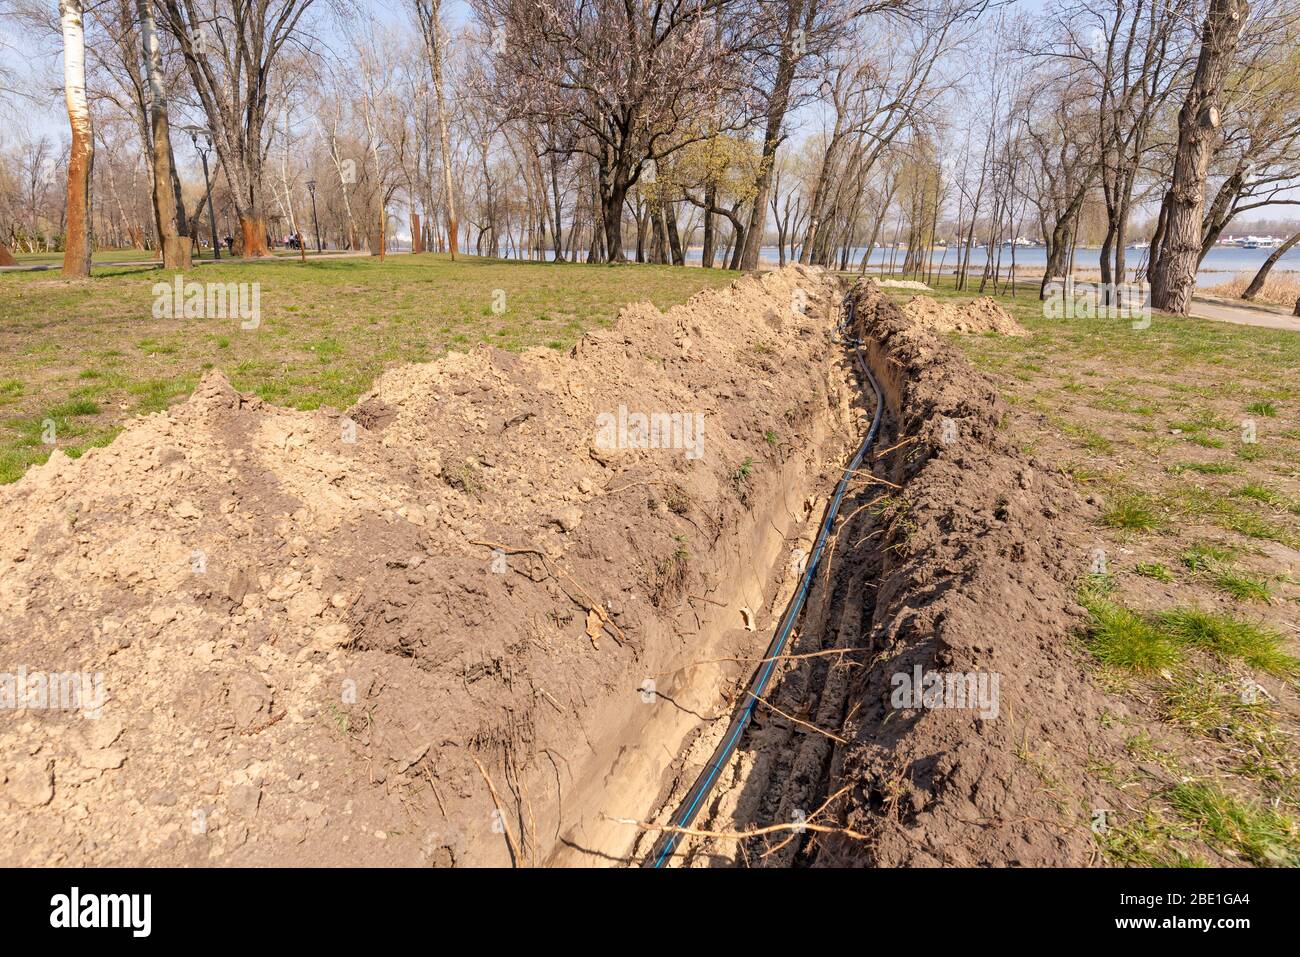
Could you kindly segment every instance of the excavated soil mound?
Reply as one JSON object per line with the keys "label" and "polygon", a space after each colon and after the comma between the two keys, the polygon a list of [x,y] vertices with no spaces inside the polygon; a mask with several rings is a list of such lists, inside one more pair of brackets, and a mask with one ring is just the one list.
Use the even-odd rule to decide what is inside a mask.
{"label": "excavated soil mound", "polygon": [[[822,272],[794,267],[702,294],[663,315],[647,303],[626,308],[612,328],[588,334],[569,355],[538,349],[519,356],[485,348],[387,372],[348,414],[282,410],[240,393],[213,371],[182,406],[132,422],[112,444],[73,461],[59,452],[0,493],[0,618],[5,622],[5,674],[81,674],[104,694],[100,707],[56,708],[21,694],[0,725],[0,864],[537,864],[578,852],[605,861],[636,835],[601,823],[619,815],[644,816],[678,742],[680,706],[698,689],[647,684],[684,656],[736,656],[763,647],[768,621],[742,617],[740,604],[758,610],[781,544],[810,513],[803,496],[843,456],[851,394],[828,333],[840,292]],[[639,432],[636,413],[678,414]]]}
{"label": "excavated soil mound", "polygon": [[993,298],[983,297],[960,303],[946,301],[942,302],[926,296],[914,296],[902,308],[905,315],[916,324],[939,333],[953,332],[971,334],[992,332],[1012,336],[1029,336],[1030,332],[1023,327]]}
{"label": "excavated soil mound", "polygon": [[[871,366],[885,393],[894,450],[876,464],[876,473],[899,487],[882,512],[876,574],[863,641],[866,667],[855,669],[849,683],[843,737],[830,763],[827,795],[845,789],[843,824],[871,838],[864,842],[836,835],[823,842],[815,859],[819,865],[1086,865],[1097,859],[1091,827],[1098,811],[1117,807],[1115,791],[1088,767],[1128,764],[1123,747],[1126,708],[1096,688],[1074,635],[1081,620],[1073,585],[1089,569],[1083,503],[1042,465],[1021,453],[1000,428],[1006,409],[990,382],[927,328],[866,283],[855,287],[857,334],[868,343]],[[948,692],[958,675],[981,690],[977,697]]]}

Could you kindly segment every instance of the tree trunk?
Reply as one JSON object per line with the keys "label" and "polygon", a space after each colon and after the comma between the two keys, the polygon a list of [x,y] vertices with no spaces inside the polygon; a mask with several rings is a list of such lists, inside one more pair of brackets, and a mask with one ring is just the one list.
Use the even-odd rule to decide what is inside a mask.
{"label": "tree trunk", "polygon": [[241,248],[241,257],[246,258],[264,257],[271,254],[267,243],[266,223],[265,218],[258,214],[250,214],[239,217]]}
{"label": "tree trunk", "polygon": [[458,250],[458,221],[455,197],[453,192],[447,116],[443,85],[443,44],[440,13],[442,0],[430,0],[427,8],[417,5],[421,18],[428,50],[439,132],[443,185],[446,203],[448,230],[448,245],[451,259],[455,261]]}
{"label": "tree trunk", "polygon": [[1167,194],[1163,201],[1157,218],[1157,222],[1148,251],[1148,261],[1146,275],[1149,284],[1159,267],[1160,252],[1163,242],[1167,223],[1169,198]]}
{"label": "tree trunk", "polygon": [[90,230],[91,188],[94,149],[92,120],[88,104],[85,83],[85,49],[82,0],[60,0],[64,53],[65,97],[71,130],[71,145],[68,163],[65,244],[62,274],[69,277],[90,277],[92,249]]}
{"label": "tree trunk", "polygon": [[1083,193],[1056,221],[1050,234],[1046,238],[1048,246],[1046,266],[1040,287],[1039,298],[1046,299],[1046,286],[1054,280],[1060,280],[1066,277],[1068,269],[1068,261],[1069,239],[1082,206]]}
{"label": "tree trunk", "polygon": [[685,266],[684,253],[679,233],[676,211],[671,204],[665,203],[663,207],[667,232],[668,243],[673,265],[678,266]]}
{"label": "tree trunk", "polygon": [[[716,240],[715,235],[715,218],[710,209],[705,208],[704,215],[701,263],[702,267],[708,269],[714,266]],[[705,196],[705,201],[708,206],[716,205],[716,186],[711,180],[706,187]]]}
{"label": "tree trunk", "polygon": [[151,158],[153,203],[164,268],[170,270],[184,270],[191,267],[191,246],[185,227],[185,213],[178,201],[178,192],[174,179],[174,163],[170,136],[167,97],[163,79],[159,44],[151,0],[137,0],[144,65],[150,93]]}
{"label": "tree trunk", "polygon": [[604,229],[605,260],[610,263],[619,263],[626,262],[626,256],[622,242],[622,212],[628,189],[626,176],[620,175],[618,170],[613,170],[613,178],[602,192],[602,214]]}
{"label": "tree trunk", "polygon": [[438,105],[440,143],[442,154],[442,163],[443,183],[446,201],[448,224],[447,228],[450,257],[454,262],[458,251],[458,219],[455,199],[451,176],[451,165],[445,108],[440,82],[439,81],[437,101]]}
{"label": "tree trunk", "polygon": [[665,222],[662,207],[659,202],[655,201],[649,206],[650,222],[650,238],[649,263],[657,265],[663,265],[667,263],[666,243],[665,238]]}
{"label": "tree trunk", "polygon": [[1167,224],[1158,266],[1152,278],[1152,306],[1179,315],[1186,315],[1193,294],[1202,238],[1202,225],[1208,163],[1219,134],[1220,120],[1218,108],[1227,68],[1235,48],[1249,8],[1245,0],[1212,0],[1204,25],[1196,70],[1178,119],[1179,136],[1172,183],[1169,191]]}
{"label": "tree trunk", "polygon": [[802,56],[805,33],[801,32],[805,3],[801,0],[787,0],[788,6],[780,56],[769,101],[758,178],[749,224],[744,233],[740,257],[733,257],[733,264],[744,270],[752,270],[758,267],[763,230],[777,147],[782,139],[781,130],[789,104],[790,91],[798,63]]}
{"label": "tree trunk", "polygon": [[411,250],[412,254],[418,254],[424,252],[423,243],[423,236],[421,229],[420,217],[418,213],[412,210],[410,214],[412,245]]}
{"label": "tree trunk", "polygon": [[1263,288],[1270,272],[1279,260],[1300,241],[1300,231],[1290,237],[1280,246],[1274,250],[1263,264],[1242,294],[1241,298],[1245,300],[1253,300]]}
{"label": "tree trunk", "polygon": [[554,258],[555,262],[561,262],[565,261],[562,225],[562,207],[556,158],[553,153],[550,158],[551,188],[551,201],[553,205],[554,227],[553,236]]}

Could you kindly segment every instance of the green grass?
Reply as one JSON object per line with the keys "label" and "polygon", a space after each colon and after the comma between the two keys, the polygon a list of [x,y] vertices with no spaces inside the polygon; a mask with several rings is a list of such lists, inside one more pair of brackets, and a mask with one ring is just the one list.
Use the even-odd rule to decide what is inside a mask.
{"label": "green grass", "polygon": [[1296,770],[1290,732],[1278,722],[1276,715],[1250,680],[1227,684],[1218,676],[1184,675],[1160,692],[1158,711],[1161,718],[1199,737],[1228,744],[1236,762],[1235,773],[1251,778],[1263,785],[1269,792],[1293,803],[1300,783],[1300,771]]}
{"label": "green grass", "polygon": [[1208,543],[1197,543],[1184,550],[1180,557],[1181,563],[1191,571],[1207,571],[1216,564],[1229,561],[1236,553],[1235,549]]}
{"label": "green grass", "polygon": [[1205,866],[1203,862],[1184,851],[1177,843],[1194,836],[1189,829],[1170,822],[1149,809],[1140,817],[1118,824],[1111,825],[1095,836],[1097,843],[1111,863],[1124,867],[1188,867]]}
{"label": "green grass", "polygon": [[1279,507],[1289,507],[1290,505],[1286,498],[1259,482],[1248,482],[1232,492],[1235,496],[1247,498],[1269,505]]}
{"label": "green grass", "polygon": [[1193,607],[1182,607],[1151,614],[1135,611],[1115,600],[1113,583],[1108,577],[1093,575],[1080,586],[1078,598],[1090,617],[1086,632],[1086,644],[1093,656],[1104,665],[1124,671],[1149,674],[1170,669],[1182,661],[1184,648],[1198,648],[1224,660],[1237,659],[1254,668],[1279,676],[1293,675],[1300,671],[1300,661],[1281,650],[1283,635],[1268,626]]}
{"label": "green grass", "polygon": [[1238,799],[1211,785],[1195,782],[1184,782],[1173,787],[1165,794],[1165,798],[1180,818],[1198,829],[1204,839],[1259,866],[1300,866],[1300,825],[1288,815]]}
{"label": "green grass", "polygon": [[1250,538],[1273,541],[1289,545],[1300,544],[1294,531],[1283,527],[1261,516],[1254,511],[1225,500],[1217,502],[1214,511],[1214,519],[1220,526]]}
{"label": "green grass", "polygon": [[1196,676],[1177,682],[1162,692],[1160,703],[1161,717],[1202,736],[1213,736],[1225,735],[1243,741],[1259,736],[1270,725],[1268,709],[1258,701],[1250,701],[1238,690],[1219,688],[1215,682]]}
{"label": "green grass", "polygon": [[1109,587],[1095,578],[1080,589],[1079,600],[1090,616],[1086,639],[1089,650],[1102,664],[1121,670],[1142,673],[1156,673],[1179,664],[1182,656],[1178,648],[1146,618],[1115,602],[1109,596]]}
{"label": "green grass", "polygon": [[1138,574],[1164,583],[1169,583],[1174,581],[1173,575],[1164,564],[1157,562],[1143,562],[1136,565],[1136,570]]}
{"label": "green grass", "polygon": [[1172,474],[1178,474],[1189,471],[1207,475],[1220,475],[1234,473],[1240,471],[1239,467],[1229,463],[1179,463],[1168,468]]}
{"label": "green grass", "polygon": [[[58,446],[71,454],[112,438],[130,415],[159,411],[186,397],[207,368],[221,369],[238,389],[294,409],[348,408],[384,368],[401,363],[431,361],[451,349],[465,350],[486,342],[515,353],[534,346],[566,351],[588,330],[610,325],[624,303],[646,300],[667,309],[701,290],[727,284],[737,277],[733,272],[630,264],[622,266],[514,262],[468,257],[453,263],[440,254],[298,262],[292,256],[255,264],[226,260],[190,271],[187,281],[260,282],[261,324],[256,330],[242,329],[239,319],[154,319],[152,286],[171,277],[153,268],[113,265],[97,268],[89,283],[64,283],[55,272],[0,274],[0,482],[14,481]],[[39,423],[48,416],[56,421],[58,440],[54,447],[39,442]],[[97,262],[119,263],[150,256],[131,250],[95,256]],[[506,292],[504,314],[491,310],[495,290]]]}
{"label": "green grass", "polygon": [[1240,601],[1267,601],[1270,596],[1270,586],[1266,580],[1234,569],[1224,569],[1214,573],[1212,579],[1214,586],[1225,593]]}
{"label": "green grass", "polygon": [[1261,400],[1252,403],[1246,406],[1246,411],[1252,414],[1270,418],[1276,417],[1277,413],[1276,407],[1271,401]]}
{"label": "green grass", "polygon": [[1269,627],[1235,618],[1230,615],[1211,612],[1190,606],[1163,612],[1156,616],[1157,628],[1175,643],[1201,648],[1223,659],[1239,659],[1250,666],[1275,675],[1293,674],[1300,665],[1296,659],[1281,650],[1283,635]]}
{"label": "green grass", "polygon": [[1156,509],[1155,503],[1147,496],[1139,494],[1131,494],[1122,497],[1109,506],[1102,515],[1102,524],[1113,528],[1140,531],[1153,531],[1161,527],[1163,521]]}

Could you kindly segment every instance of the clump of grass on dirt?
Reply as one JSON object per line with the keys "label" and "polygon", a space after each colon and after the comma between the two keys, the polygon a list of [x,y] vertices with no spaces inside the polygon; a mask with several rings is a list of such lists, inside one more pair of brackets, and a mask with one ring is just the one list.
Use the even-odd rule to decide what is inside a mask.
{"label": "clump of grass on dirt", "polygon": [[1148,578],[1165,583],[1170,583],[1174,581],[1174,577],[1167,567],[1163,563],[1157,562],[1141,562],[1136,565],[1137,573]]}
{"label": "clump of grass on dirt", "polygon": [[1163,612],[1156,616],[1160,629],[1172,640],[1180,644],[1201,648],[1223,659],[1239,659],[1253,668],[1279,676],[1294,673],[1300,662],[1280,649],[1283,635],[1267,626],[1239,619],[1227,614],[1215,613],[1192,607],[1184,607]]}
{"label": "clump of grass on dirt", "polygon": [[1160,700],[1161,717],[1202,736],[1226,736],[1241,740],[1257,739],[1270,726],[1268,710],[1259,700],[1257,695],[1246,695],[1242,687],[1226,689],[1220,686],[1219,682],[1205,676],[1193,675],[1174,683],[1163,690]]}
{"label": "clump of grass on dirt", "polygon": [[1107,666],[1138,673],[1157,673],[1173,667],[1182,660],[1182,648],[1198,648],[1224,660],[1237,659],[1258,670],[1280,676],[1294,674],[1300,666],[1300,661],[1281,650],[1283,635],[1264,625],[1193,607],[1180,607],[1152,614],[1138,612],[1115,600],[1113,583],[1105,576],[1093,576],[1080,587],[1078,598],[1091,618],[1087,630],[1087,645],[1094,657]]}
{"label": "clump of grass on dirt", "polygon": [[1171,474],[1179,474],[1183,472],[1190,471],[1206,475],[1220,475],[1238,472],[1240,468],[1230,463],[1219,463],[1215,462],[1209,463],[1184,462],[1173,465],[1168,468]]}
{"label": "clump of grass on dirt", "polygon": [[1178,843],[1190,837],[1188,829],[1171,823],[1155,812],[1148,810],[1140,817],[1104,828],[1095,836],[1102,851],[1113,865],[1128,867],[1191,867],[1204,866],[1204,862],[1187,853]]}
{"label": "clump of grass on dirt", "polygon": [[1271,591],[1269,583],[1263,579],[1232,568],[1216,571],[1212,576],[1215,587],[1239,601],[1268,601]]}
{"label": "clump of grass on dirt", "polygon": [[1153,531],[1160,528],[1163,522],[1154,502],[1147,496],[1139,494],[1130,494],[1122,497],[1109,506],[1102,515],[1102,523],[1109,527],[1137,531]]}
{"label": "clump of grass on dirt", "polygon": [[743,503],[748,502],[752,489],[751,482],[755,466],[753,458],[747,456],[732,473],[732,483]]}
{"label": "clump of grass on dirt", "polygon": [[1202,836],[1210,842],[1259,866],[1300,866],[1300,824],[1289,815],[1239,799],[1211,785],[1197,782],[1185,782],[1172,787],[1164,797],[1182,819],[1197,828]]}
{"label": "clump of grass on dirt", "polygon": [[1180,558],[1185,567],[1194,572],[1208,570],[1216,564],[1230,560],[1235,553],[1235,549],[1225,547],[1210,543],[1197,543],[1192,545],[1183,552]]}
{"label": "clump of grass on dirt", "polygon": [[1184,675],[1161,691],[1158,706],[1161,718],[1195,735],[1228,744],[1235,759],[1234,772],[1258,781],[1270,793],[1294,802],[1300,780],[1290,736],[1280,724],[1276,714],[1268,704],[1259,686],[1249,678],[1235,681],[1219,676],[1195,674]]}
{"label": "clump of grass on dirt", "polygon": [[1080,589],[1079,600],[1091,617],[1086,637],[1089,651],[1103,664],[1120,670],[1141,673],[1156,673],[1174,666],[1182,659],[1179,650],[1163,633],[1144,617],[1112,600],[1110,583],[1095,577]]}

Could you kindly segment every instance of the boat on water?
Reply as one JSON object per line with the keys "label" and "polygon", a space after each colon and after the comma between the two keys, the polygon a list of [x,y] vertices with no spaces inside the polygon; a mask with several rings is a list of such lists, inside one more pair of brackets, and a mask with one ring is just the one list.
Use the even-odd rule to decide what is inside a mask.
{"label": "boat on water", "polygon": [[1230,237],[1222,241],[1221,245],[1245,249],[1271,249],[1276,248],[1282,244],[1282,240],[1276,237],[1247,235],[1243,237],[1234,238]]}

